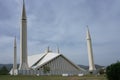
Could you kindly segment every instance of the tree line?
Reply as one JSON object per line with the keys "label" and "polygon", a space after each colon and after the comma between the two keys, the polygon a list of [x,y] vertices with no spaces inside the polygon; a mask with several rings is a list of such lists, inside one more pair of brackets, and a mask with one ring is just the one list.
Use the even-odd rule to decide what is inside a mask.
{"label": "tree line", "polygon": [[5,67],[7,66],[3,66],[0,70],[0,75],[8,75],[9,74],[9,70]]}
{"label": "tree line", "polygon": [[[120,80],[120,62],[119,61],[117,62],[112,64],[106,67],[106,75],[108,79],[109,80]],[[0,75],[8,75],[9,73],[9,71],[6,66],[3,66],[0,70]],[[45,66],[44,69],[44,73],[49,73],[50,69],[49,67]],[[102,70],[99,72],[102,74],[105,72]]]}

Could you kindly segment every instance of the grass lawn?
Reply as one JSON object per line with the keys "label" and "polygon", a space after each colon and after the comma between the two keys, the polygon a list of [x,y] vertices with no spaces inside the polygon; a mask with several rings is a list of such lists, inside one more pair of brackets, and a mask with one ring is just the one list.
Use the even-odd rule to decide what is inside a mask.
{"label": "grass lawn", "polygon": [[4,75],[0,75],[0,80],[108,80],[104,77],[100,76],[101,77],[96,77],[94,76],[95,77],[91,76],[86,76],[82,77],[74,76],[65,77],[59,76],[16,76]]}

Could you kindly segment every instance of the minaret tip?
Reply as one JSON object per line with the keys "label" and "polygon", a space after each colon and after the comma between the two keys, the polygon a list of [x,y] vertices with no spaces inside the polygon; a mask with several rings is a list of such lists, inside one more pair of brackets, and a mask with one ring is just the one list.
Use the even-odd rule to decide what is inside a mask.
{"label": "minaret tip", "polygon": [[59,47],[57,47],[57,53],[60,53]]}
{"label": "minaret tip", "polygon": [[50,50],[48,45],[47,50],[48,53]]}
{"label": "minaret tip", "polygon": [[26,18],[26,14],[25,5],[25,1],[23,0],[23,6],[22,15],[22,19],[25,20]]}
{"label": "minaret tip", "polygon": [[16,47],[16,35],[14,38],[14,47]]}
{"label": "minaret tip", "polygon": [[48,46],[45,52],[47,53],[51,52],[49,46]]}
{"label": "minaret tip", "polygon": [[86,27],[88,28],[88,24]]}
{"label": "minaret tip", "polygon": [[89,32],[89,29],[88,24],[86,27],[88,32]]}
{"label": "minaret tip", "polygon": [[25,1],[23,0],[23,5],[25,5]]}
{"label": "minaret tip", "polygon": [[60,50],[58,45],[56,45],[57,51],[57,53],[60,53]]}
{"label": "minaret tip", "polygon": [[88,39],[92,39],[91,38],[88,25],[86,26],[87,28],[87,34],[86,38]]}

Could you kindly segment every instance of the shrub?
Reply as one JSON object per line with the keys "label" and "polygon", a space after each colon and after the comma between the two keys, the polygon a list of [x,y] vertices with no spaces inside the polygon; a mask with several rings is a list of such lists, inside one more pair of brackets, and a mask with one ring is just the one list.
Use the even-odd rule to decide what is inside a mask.
{"label": "shrub", "polygon": [[7,75],[9,72],[5,66],[3,66],[0,70],[0,75]]}
{"label": "shrub", "polygon": [[120,80],[120,62],[118,62],[113,64],[112,64],[106,68],[106,73],[108,80]]}
{"label": "shrub", "polygon": [[50,71],[50,67],[46,66],[43,67],[43,72],[45,73],[49,73]]}

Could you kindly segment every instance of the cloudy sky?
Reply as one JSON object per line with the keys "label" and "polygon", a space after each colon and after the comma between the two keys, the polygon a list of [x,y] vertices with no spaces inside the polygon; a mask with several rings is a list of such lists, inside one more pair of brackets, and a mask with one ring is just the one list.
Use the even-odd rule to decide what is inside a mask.
{"label": "cloudy sky", "polygon": [[[49,46],[55,53],[57,50],[57,46],[59,46],[61,54],[62,53],[63,54],[72,61],[78,64],[88,65],[87,45],[86,44],[86,27],[88,24],[91,34],[93,47],[94,57],[95,64],[105,65],[105,66],[115,62],[120,59],[120,35],[119,37],[120,31],[120,0],[25,0],[26,5],[28,32],[28,55],[39,54],[44,52],[44,50]],[[14,36],[18,37],[17,38],[17,44],[18,62],[19,64],[20,44],[20,31],[22,4],[22,0],[0,0],[0,63],[6,64],[8,63],[12,63],[13,61],[13,44]]]}

